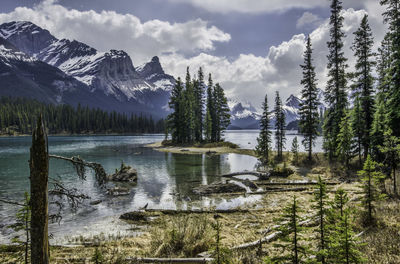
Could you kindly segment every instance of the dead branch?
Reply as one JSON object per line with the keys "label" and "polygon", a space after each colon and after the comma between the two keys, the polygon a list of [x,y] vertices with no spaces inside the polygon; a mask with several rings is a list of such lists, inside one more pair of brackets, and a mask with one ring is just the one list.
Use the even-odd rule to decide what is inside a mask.
{"label": "dead branch", "polygon": [[80,178],[85,179],[85,168],[88,167],[94,170],[97,182],[101,185],[105,183],[107,179],[107,175],[102,165],[98,163],[94,162],[88,162],[84,160],[79,157],[73,157],[69,158],[61,156],[55,155],[49,155],[49,158],[51,158],[63,160],[71,162]]}
{"label": "dead branch", "polygon": [[2,199],[0,199],[0,202],[14,205],[21,206],[25,206],[25,205],[14,201]]}

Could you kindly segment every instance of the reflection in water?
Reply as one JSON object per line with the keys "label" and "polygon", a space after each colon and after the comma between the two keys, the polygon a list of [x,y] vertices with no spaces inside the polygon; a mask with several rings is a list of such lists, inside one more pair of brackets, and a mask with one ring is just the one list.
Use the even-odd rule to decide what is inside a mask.
{"label": "reflection in water", "polygon": [[[137,169],[139,175],[137,184],[133,186],[128,185],[131,189],[129,196],[113,197],[106,195],[105,191],[96,184],[94,174],[88,170],[86,181],[78,179],[72,167],[67,163],[57,160],[50,160],[50,177],[58,178],[69,188],[75,188],[91,197],[91,200],[103,200],[99,205],[90,205],[88,200],[76,213],[65,208],[61,224],[50,224],[50,232],[54,234],[57,242],[66,235],[95,234],[102,231],[109,232],[126,232],[129,227],[118,219],[119,215],[128,211],[137,210],[148,203],[148,208],[176,208],[217,206],[220,202],[222,207],[230,206],[239,204],[238,200],[211,199],[199,197],[192,193],[192,188],[201,184],[208,184],[218,180],[218,175],[240,170],[253,170],[257,162],[256,158],[235,154],[213,155],[198,155],[163,153],[144,147],[144,144],[162,140],[164,135],[147,135],[143,136],[93,136],[71,137],[49,137],[49,147],[52,154],[67,156],[78,155],[84,159],[101,163],[108,173],[112,173],[116,168],[120,167],[121,161]],[[30,136],[17,138],[0,138],[0,198],[4,198],[20,201],[25,190],[29,190],[29,169],[27,161],[29,157]],[[0,203],[0,243],[7,242],[12,231],[6,227],[6,223],[13,223],[16,208],[10,205]],[[109,188],[115,184],[109,184]]]}

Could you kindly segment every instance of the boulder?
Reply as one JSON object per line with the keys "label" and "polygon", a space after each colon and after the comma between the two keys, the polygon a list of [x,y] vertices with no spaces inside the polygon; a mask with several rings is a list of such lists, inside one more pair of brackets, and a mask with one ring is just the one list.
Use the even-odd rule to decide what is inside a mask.
{"label": "boulder", "polygon": [[112,181],[121,182],[136,182],[137,180],[137,171],[129,166],[122,164],[120,169],[118,170],[113,174],[108,176],[108,180]]}
{"label": "boulder", "polygon": [[194,193],[202,195],[218,193],[231,193],[242,192],[246,192],[246,188],[237,184],[230,182],[226,183],[220,182],[214,182],[214,183],[207,185],[201,185],[197,187],[196,186],[193,190]]}

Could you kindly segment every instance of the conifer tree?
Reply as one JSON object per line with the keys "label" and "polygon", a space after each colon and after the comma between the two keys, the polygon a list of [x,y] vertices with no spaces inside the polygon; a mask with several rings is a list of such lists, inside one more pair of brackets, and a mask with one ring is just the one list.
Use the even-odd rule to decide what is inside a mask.
{"label": "conifer tree", "polygon": [[[296,197],[294,195],[293,201],[289,204],[283,209],[283,213],[279,221],[283,223],[278,229],[282,234],[279,239],[283,243],[277,243],[273,245],[276,247],[282,249],[282,254],[272,259],[276,263],[292,263],[297,264],[302,263],[305,258],[307,250],[303,244],[301,243],[303,239],[302,234],[303,228],[298,224],[304,219],[299,215],[302,211],[298,205]],[[290,252],[289,254],[285,254],[285,252]]]}
{"label": "conifer tree", "polygon": [[400,138],[393,136],[391,129],[388,129],[384,134],[384,142],[382,146],[380,148],[381,153],[385,156],[385,160],[384,163],[390,168],[391,174],[393,181],[393,192],[396,197],[397,195],[397,178],[396,171],[398,167],[398,165],[400,161]]}
{"label": "conifer tree", "polygon": [[362,256],[361,252],[358,250],[359,242],[353,230],[353,226],[350,212],[349,208],[343,211],[343,216],[338,218],[335,227],[334,231],[332,233],[331,246],[330,250],[329,259],[330,263],[339,263],[352,264],[365,263],[365,259]]}
{"label": "conifer tree", "polygon": [[342,162],[345,162],[346,167],[348,169],[350,160],[354,157],[354,150],[355,146],[354,139],[354,135],[353,130],[351,124],[351,113],[349,110],[348,113],[343,117],[341,122],[339,125],[340,130],[337,139],[337,150],[336,154]]}
{"label": "conifer tree", "polygon": [[375,161],[374,162],[369,154],[363,166],[363,170],[359,171],[358,174],[361,178],[363,184],[362,186],[363,190],[363,194],[362,203],[366,212],[366,216],[365,220],[368,225],[372,224],[374,220],[373,211],[374,213],[374,205],[377,201],[381,200],[384,196],[379,192],[378,185],[379,183],[384,177],[383,173],[379,172],[376,168],[377,165]]}
{"label": "conifer tree", "polygon": [[183,125],[185,141],[186,143],[190,143],[194,142],[195,136],[195,101],[194,86],[190,76],[189,67],[187,67],[186,80],[184,94],[184,101],[183,99],[184,108],[183,106],[184,112],[184,118],[185,122]]}
{"label": "conifer tree", "polygon": [[327,207],[327,201],[328,197],[327,194],[326,185],[319,175],[318,179],[317,186],[314,192],[314,203],[313,208],[317,211],[316,215],[318,219],[317,234],[318,232],[318,244],[317,259],[322,263],[326,263],[327,245],[326,223]]}
{"label": "conifer tree", "polygon": [[359,162],[360,166],[362,163],[362,145],[363,141],[362,141],[364,133],[365,124],[365,120],[363,119],[363,115],[361,107],[361,102],[359,94],[355,97],[354,103],[354,107],[351,111],[351,125],[353,130],[354,136],[355,146],[354,153],[358,154]]}
{"label": "conifer tree", "polygon": [[299,160],[299,146],[297,136],[295,137],[294,138],[292,142],[292,146],[291,150],[293,157],[293,162],[294,164],[298,164]]}
{"label": "conifer tree", "polygon": [[275,104],[274,112],[276,117],[275,128],[276,130],[275,135],[277,154],[277,159],[282,161],[283,157],[283,153],[284,145],[286,141],[285,132],[285,115],[283,111],[282,104],[278,90],[276,93]]}
{"label": "conifer tree", "polygon": [[257,143],[258,143],[255,149],[257,155],[264,164],[267,164],[269,160],[270,149],[271,139],[271,134],[269,120],[268,100],[267,95],[265,95],[265,99],[262,106],[263,113],[260,122],[260,133],[258,138],[257,139]]}
{"label": "conifer tree", "polygon": [[204,89],[205,91],[204,74],[202,68],[200,67],[198,71],[198,79],[195,83],[194,87],[195,105],[195,141],[198,142],[202,141],[203,130],[204,112],[203,106],[204,104]]}
{"label": "conifer tree", "polygon": [[206,116],[206,125],[205,123],[206,131],[206,140],[210,142],[215,140],[213,137],[213,124],[215,119],[215,115],[213,95],[213,83],[211,73],[209,75],[207,89],[207,95]]}
{"label": "conifer tree", "polygon": [[214,127],[215,135],[212,137],[216,139],[214,140],[217,142],[221,141],[223,136],[223,131],[226,130],[230,123],[230,116],[229,112],[230,110],[227,103],[227,99],[222,88],[219,83],[217,83],[214,88],[214,94],[213,92],[214,100],[215,116],[214,123],[215,129]]}
{"label": "conifer tree", "polygon": [[372,154],[375,159],[379,161],[383,161],[384,157],[383,153],[381,151],[381,146],[383,145],[385,138],[384,134],[389,128],[387,108],[382,96],[382,100],[378,98],[381,98],[378,93],[377,103],[378,103],[375,113],[371,129],[371,148]]}
{"label": "conifer tree", "polygon": [[184,121],[185,115],[184,117],[183,100],[183,88],[182,83],[180,78],[178,77],[176,84],[172,90],[169,103],[169,106],[173,111],[168,118],[169,125],[171,129],[172,133],[171,132],[173,142],[178,143],[182,143],[184,139]]}
{"label": "conifer tree", "polygon": [[389,88],[388,95],[389,101],[388,105],[389,119],[390,128],[391,128],[395,136],[400,136],[400,8],[399,6],[400,4],[398,0],[380,0],[381,5],[386,6],[386,10],[383,14],[384,18],[384,22],[389,25],[389,32],[390,44],[391,48],[390,65],[388,76],[388,82]]}
{"label": "conifer tree", "polygon": [[342,29],[343,25],[342,4],[341,0],[331,0],[330,33],[330,39],[327,44],[329,51],[327,69],[328,67],[328,80],[325,95],[325,99],[328,105],[328,108],[325,115],[324,130],[324,148],[327,153],[330,160],[331,160],[335,157],[336,149],[338,142],[338,137],[340,130],[339,125],[346,114],[347,103],[347,94],[346,89],[347,83],[345,70],[348,67],[346,63],[347,60],[344,56],[343,45],[343,39],[345,35]]}
{"label": "conifer tree", "polygon": [[373,94],[374,78],[372,74],[373,69],[376,64],[375,59],[376,54],[372,50],[374,42],[368,20],[368,15],[365,15],[362,20],[360,26],[356,32],[354,33],[355,37],[352,47],[353,50],[357,59],[355,67],[355,75],[356,81],[353,90],[359,101],[359,113],[358,124],[360,127],[360,141],[363,147],[364,159],[366,158],[369,152],[370,144],[370,131],[372,126],[374,110],[374,98]]}
{"label": "conifer tree", "polygon": [[319,117],[318,108],[319,103],[318,100],[318,90],[316,84],[316,79],[315,68],[313,64],[312,53],[312,46],[310,36],[307,40],[306,50],[304,54],[304,64],[300,66],[303,70],[303,78],[301,82],[303,88],[301,92],[303,100],[300,104],[300,120],[299,122],[300,132],[304,137],[302,142],[305,148],[308,153],[308,158],[311,162],[312,158],[312,149],[315,144],[315,140],[318,134]]}

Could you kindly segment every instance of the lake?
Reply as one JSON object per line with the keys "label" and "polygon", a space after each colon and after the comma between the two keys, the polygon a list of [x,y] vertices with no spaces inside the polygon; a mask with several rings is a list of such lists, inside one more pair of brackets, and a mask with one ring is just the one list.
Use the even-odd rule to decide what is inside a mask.
{"label": "lake", "polygon": [[[192,188],[201,184],[206,184],[219,180],[218,175],[231,172],[246,170],[254,170],[258,162],[256,158],[240,154],[206,155],[175,154],[158,152],[144,145],[163,140],[163,135],[159,134],[118,136],[55,136],[49,137],[49,153],[69,157],[77,155],[86,160],[101,163],[108,173],[112,173],[122,162],[135,168],[138,172],[138,183],[132,187],[129,196],[112,197],[108,196],[105,189],[98,186],[91,171],[87,171],[87,180],[80,180],[69,163],[58,160],[50,160],[50,177],[60,180],[69,188],[75,188],[79,191],[90,196],[91,200],[103,200],[99,205],[89,205],[90,200],[86,201],[75,213],[67,205],[63,210],[63,218],[60,223],[54,223],[50,225],[49,230],[53,235],[52,244],[59,244],[70,243],[72,238],[80,236],[96,236],[103,232],[105,236],[113,236],[128,235],[132,233],[130,226],[117,218],[123,213],[138,209],[148,204],[148,208],[166,208],[170,209],[201,208],[214,207],[220,209],[226,209],[239,206],[257,201],[260,197],[256,195],[229,199],[198,197],[191,192]],[[21,201],[25,191],[29,191],[29,169],[28,162],[31,137],[2,137],[0,141],[0,198]],[[13,222],[15,217],[16,207],[11,205],[0,203],[0,243],[8,243],[13,231],[6,226]],[[255,148],[258,133],[255,129],[247,131],[227,131],[225,135],[226,140],[236,143],[242,148]],[[291,143],[295,135],[288,132],[287,139],[287,149],[290,149]],[[322,139],[318,138],[316,151],[321,151]]]}

